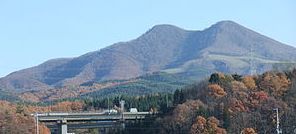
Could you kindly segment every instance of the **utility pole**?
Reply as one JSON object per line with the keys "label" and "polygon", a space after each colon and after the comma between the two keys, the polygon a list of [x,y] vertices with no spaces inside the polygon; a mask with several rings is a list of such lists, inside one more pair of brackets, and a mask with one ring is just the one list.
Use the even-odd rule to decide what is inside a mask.
{"label": "utility pole", "polygon": [[38,124],[39,120],[38,117],[38,113],[36,111],[35,115],[36,125],[36,134],[39,134],[39,122]]}
{"label": "utility pole", "polygon": [[279,118],[279,109],[277,108],[273,109],[276,111],[276,130],[277,134],[281,134],[282,132],[280,128],[279,127],[280,123]]}

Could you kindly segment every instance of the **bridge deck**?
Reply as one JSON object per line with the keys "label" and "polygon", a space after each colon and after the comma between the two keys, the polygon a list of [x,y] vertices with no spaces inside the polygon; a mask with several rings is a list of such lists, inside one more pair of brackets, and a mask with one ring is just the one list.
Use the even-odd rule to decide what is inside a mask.
{"label": "bridge deck", "polygon": [[149,112],[125,112],[122,114],[115,114],[97,113],[38,113],[38,120],[41,122],[52,122],[61,121],[63,120],[69,122],[90,121],[111,121],[124,119],[125,120],[129,120],[144,119],[146,116],[151,115],[153,114]]}
{"label": "bridge deck", "polygon": [[140,120],[146,118],[146,117],[154,114],[155,113],[147,112],[125,112],[121,113],[115,113],[117,114],[109,113],[40,113],[34,114],[34,115],[39,122],[45,122],[48,127],[52,130],[57,130],[57,132],[63,134],[67,134],[67,129],[90,128],[115,128],[119,127],[124,128],[124,124],[126,120]]}

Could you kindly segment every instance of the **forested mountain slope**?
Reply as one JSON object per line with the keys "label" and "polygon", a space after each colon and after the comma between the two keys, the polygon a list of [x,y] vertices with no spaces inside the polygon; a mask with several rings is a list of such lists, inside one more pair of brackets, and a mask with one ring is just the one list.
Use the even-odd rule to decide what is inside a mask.
{"label": "forested mountain slope", "polygon": [[78,57],[66,59],[57,59],[49,61],[37,66],[12,73],[7,76],[0,79],[0,87],[7,90],[21,91],[47,89],[59,86],[76,85],[91,81],[99,81],[125,79],[134,78],[148,73],[157,72],[165,72],[199,79],[217,71],[221,72],[245,74],[250,73],[250,68],[251,58],[258,72],[263,72],[271,68],[271,64],[276,63],[286,63],[296,61],[296,48],[281,43],[253,31],[231,21],[221,21],[202,31],[194,31],[186,30],[170,25],[159,25],[155,26],[136,39],[126,42],[119,42],[100,50],[88,53]]}

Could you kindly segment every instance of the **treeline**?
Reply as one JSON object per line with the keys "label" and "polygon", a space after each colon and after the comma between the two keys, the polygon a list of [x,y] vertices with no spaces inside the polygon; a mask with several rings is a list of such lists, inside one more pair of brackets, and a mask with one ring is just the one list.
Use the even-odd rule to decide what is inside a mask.
{"label": "treeline", "polygon": [[91,98],[87,98],[83,100],[85,104],[85,110],[95,110],[113,108],[117,108],[121,105],[118,103],[122,100],[126,101],[125,102],[125,110],[127,110],[127,111],[131,108],[137,108],[139,112],[140,111],[162,112],[164,112],[168,111],[168,108],[171,108],[173,104],[173,94],[168,94],[170,93],[165,94],[161,94],[157,93],[158,94],[154,94],[139,96],[134,96],[122,95],[113,97],[101,98],[95,98],[97,97]]}
{"label": "treeline", "polygon": [[161,126],[158,133],[192,133],[201,134],[232,133],[255,134],[276,133],[276,126],[275,109],[279,108],[280,127],[283,133],[293,133],[295,130],[296,118],[296,114],[295,110],[296,106],[296,90],[295,86],[296,82],[296,70],[289,72],[267,72],[261,75],[253,76],[242,76],[237,74],[229,75],[218,73],[212,74],[209,80],[200,82],[199,84],[195,84],[181,91],[176,91],[174,95],[176,100],[173,102],[179,102],[172,112],[164,117],[158,119],[154,122],[157,126]]}

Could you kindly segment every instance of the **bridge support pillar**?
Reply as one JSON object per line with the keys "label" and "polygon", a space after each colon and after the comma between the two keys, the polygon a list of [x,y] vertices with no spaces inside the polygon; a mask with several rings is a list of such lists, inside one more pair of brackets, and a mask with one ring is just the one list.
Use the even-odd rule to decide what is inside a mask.
{"label": "bridge support pillar", "polygon": [[61,134],[67,134],[68,133],[67,130],[67,121],[65,120],[61,120],[59,121],[58,122],[58,133]]}
{"label": "bridge support pillar", "polygon": [[125,128],[125,122],[121,122],[121,129],[124,130]]}

